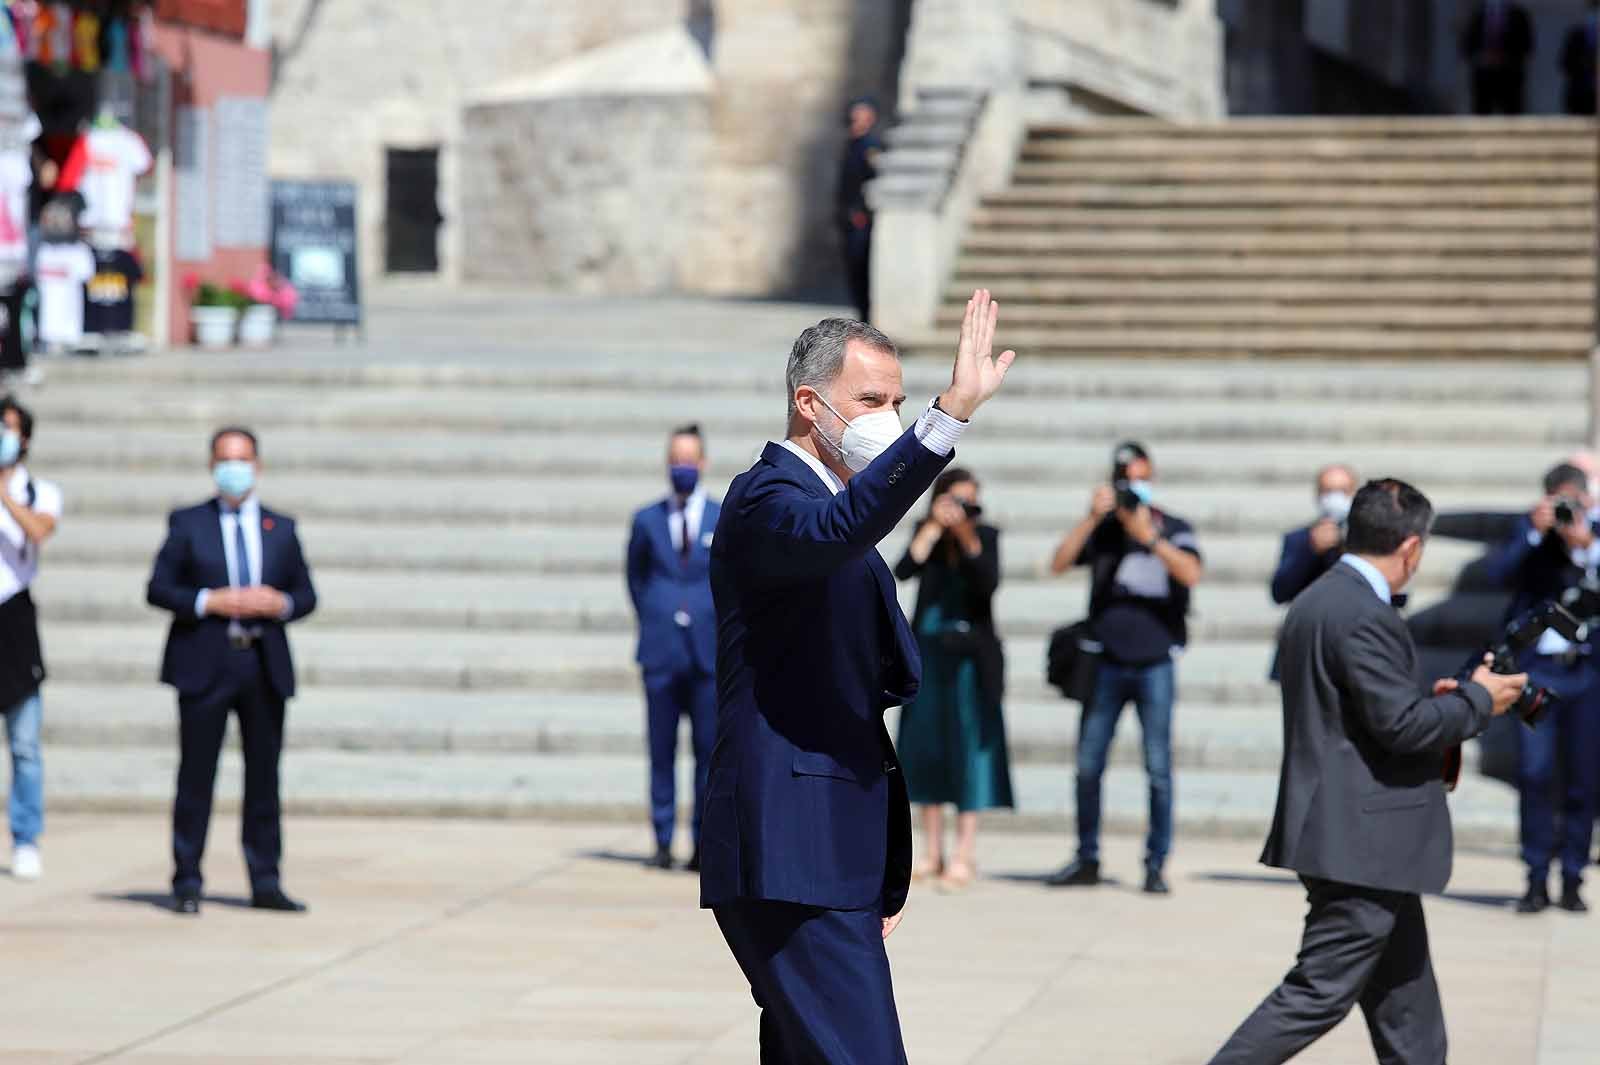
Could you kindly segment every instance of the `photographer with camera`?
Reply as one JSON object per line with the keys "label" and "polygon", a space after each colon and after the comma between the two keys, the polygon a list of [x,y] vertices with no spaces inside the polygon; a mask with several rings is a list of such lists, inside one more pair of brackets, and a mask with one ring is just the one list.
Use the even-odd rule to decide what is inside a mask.
{"label": "photographer with camera", "polygon": [[1149,823],[1144,890],[1152,895],[1169,893],[1162,872],[1171,847],[1173,824],[1171,733],[1177,657],[1187,642],[1187,615],[1191,591],[1204,571],[1196,537],[1188,522],[1153,505],[1154,467],[1148,453],[1139,443],[1127,442],[1115,449],[1111,480],[1095,489],[1087,515],[1061,540],[1050,566],[1055,575],[1079,564],[1092,567],[1088,627],[1102,649],[1092,695],[1082,712],[1077,753],[1077,824],[1079,840],[1076,858],[1048,880],[1053,886],[1086,886],[1100,883],[1099,845],[1101,785],[1118,717],[1128,701],[1134,701],[1141,725],[1145,768],[1149,779]]}
{"label": "photographer with camera", "polygon": [[1283,538],[1279,562],[1269,586],[1273,602],[1279,605],[1287,605],[1302,591],[1335,565],[1343,552],[1344,528],[1357,487],[1356,473],[1349,467],[1339,463],[1324,467],[1318,473],[1314,484],[1319,515],[1313,524],[1286,533]]}
{"label": "photographer with camera", "polygon": [[[1539,913],[1549,906],[1548,879],[1551,862],[1559,856],[1563,883],[1558,905],[1571,912],[1587,911],[1580,889],[1592,838],[1600,771],[1600,679],[1589,644],[1574,644],[1551,630],[1519,661],[1533,683],[1557,695],[1547,721],[1536,730],[1522,730],[1518,778],[1522,856],[1528,875],[1527,891],[1516,906],[1519,913]],[[1563,462],[1545,474],[1544,494],[1512,535],[1487,561],[1488,575],[1514,592],[1506,617],[1516,618],[1595,577],[1600,551],[1589,514],[1594,506],[1584,470]],[[1554,795],[1558,779],[1563,783],[1559,819]]]}

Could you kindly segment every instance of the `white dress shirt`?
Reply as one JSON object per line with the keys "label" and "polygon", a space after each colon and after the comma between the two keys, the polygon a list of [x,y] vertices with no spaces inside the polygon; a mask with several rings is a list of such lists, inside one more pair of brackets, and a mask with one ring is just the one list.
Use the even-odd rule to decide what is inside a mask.
{"label": "white dress shirt", "polygon": [[[38,574],[39,545],[31,543],[21,527],[4,507],[0,507],[0,602],[7,601],[31,585]],[[58,487],[51,482],[33,479],[34,499],[30,509],[59,520],[62,512],[62,495]],[[4,491],[17,503],[28,506],[28,485],[31,477],[20,463],[13,467],[8,483],[0,484],[0,491]]]}
{"label": "white dress shirt", "polygon": [[669,528],[673,549],[679,553],[683,551],[686,520],[690,545],[699,536],[703,523],[703,516],[707,498],[704,489],[698,488],[682,501],[675,495],[668,497],[669,519]]}
{"label": "white dress shirt", "polygon": [[[949,455],[954,449],[968,424],[936,408],[930,403],[915,425],[915,436],[930,452],[941,456]],[[813,469],[833,495],[845,490],[845,483],[815,456],[790,440],[785,439],[777,444],[800,458]]]}
{"label": "white dress shirt", "polygon": [[1377,568],[1365,559],[1353,554],[1347,553],[1342,555],[1339,561],[1350,566],[1365,578],[1377,596],[1386,604],[1392,602],[1391,590],[1388,581]]}
{"label": "white dress shirt", "polygon": [[[237,511],[230,509],[225,502],[219,507],[221,533],[230,585],[234,587],[249,587],[262,585],[262,545],[261,512],[259,501],[253,492],[241,502]],[[242,572],[237,557],[237,531],[242,521],[247,559]],[[206,603],[211,590],[202,588],[197,594],[195,610],[197,616],[204,617]],[[294,612],[291,596],[284,592],[286,604],[282,617],[286,619]]]}

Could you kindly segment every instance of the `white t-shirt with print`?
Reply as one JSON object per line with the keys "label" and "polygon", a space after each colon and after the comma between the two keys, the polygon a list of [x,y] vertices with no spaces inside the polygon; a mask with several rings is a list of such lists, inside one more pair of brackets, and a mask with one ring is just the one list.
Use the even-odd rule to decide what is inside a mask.
{"label": "white t-shirt with print", "polygon": [[96,273],[95,257],[88,245],[80,242],[58,244],[48,243],[40,245],[35,258],[35,278],[39,293],[38,320],[39,338],[46,343],[72,345],[81,341],[83,334],[84,302],[84,286]]}
{"label": "white t-shirt with print", "polygon": [[[0,505],[0,602],[4,602],[31,585],[38,573],[39,547],[27,541],[21,527],[4,507]],[[32,482],[34,497],[31,509],[60,520],[63,505],[62,494],[54,483],[34,478]],[[28,486],[30,474],[19,463],[11,472],[9,483],[0,487],[16,502],[28,507]]]}

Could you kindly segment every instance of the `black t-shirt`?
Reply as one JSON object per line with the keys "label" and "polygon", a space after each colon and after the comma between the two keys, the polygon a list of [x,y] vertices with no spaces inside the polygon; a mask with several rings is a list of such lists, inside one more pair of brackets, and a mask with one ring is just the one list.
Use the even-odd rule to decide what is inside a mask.
{"label": "black t-shirt", "polygon": [[841,226],[847,224],[851,211],[869,211],[863,187],[876,176],[875,157],[884,147],[876,132],[872,131],[863,136],[849,139],[841,162],[836,197],[836,206]]}
{"label": "black t-shirt", "polygon": [[92,333],[113,333],[130,332],[133,328],[134,317],[133,288],[143,279],[143,271],[136,257],[124,250],[95,252],[95,274],[85,285],[84,331]]}
{"label": "black t-shirt", "polygon": [[[1094,530],[1077,563],[1092,567],[1090,624],[1109,661],[1124,665],[1149,665],[1168,658],[1174,648],[1186,645],[1190,590],[1171,578],[1164,563],[1152,553],[1130,541],[1116,515],[1109,516]],[[1158,534],[1180,549],[1200,558],[1198,543],[1191,526],[1180,517],[1151,508]]]}

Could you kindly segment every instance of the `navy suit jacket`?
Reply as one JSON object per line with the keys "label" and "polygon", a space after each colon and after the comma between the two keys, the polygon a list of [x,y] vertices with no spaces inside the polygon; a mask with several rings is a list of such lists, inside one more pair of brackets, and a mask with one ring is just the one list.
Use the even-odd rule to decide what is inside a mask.
{"label": "navy suit jacket", "polygon": [[1319,556],[1312,547],[1310,537],[1312,526],[1307,526],[1286,533],[1283,538],[1279,563],[1272,579],[1270,589],[1274,603],[1285,606],[1336,564],[1341,556],[1343,548],[1336,548]]}
{"label": "navy suit jacket", "polygon": [[[1489,578],[1513,593],[1505,615],[1507,621],[1520,616],[1546,601],[1559,598],[1564,591],[1580,582],[1585,573],[1572,560],[1570,551],[1558,533],[1551,528],[1536,545],[1528,540],[1534,526],[1525,514],[1519,521],[1514,532],[1485,559],[1485,572]],[[1524,658],[1524,662],[1533,655],[1531,650]]]}
{"label": "navy suit jacket", "polygon": [[[174,686],[182,697],[195,698],[207,694],[217,682],[228,651],[228,619],[214,616],[198,617],[194,610],[199,590],[226,587],[230,584],[220,522],[220,501],[213,499],[205,503],[171,512],[167,537],[157,555],[147,590],[147,602],[173,614],[162,665],[161,682]],[[317,598],[292,519],[261,507],[261,583],[288,594],[294,602],[290,622],[306,617],[315,609]],[[261,619],[248,622],[262,629],[261,647],[269,681],[280,698],[287,700],[295,693],[295,675],[284,621]]]}
{"label": "navy suit jacket", "polygon": [[719,714],[701,837],[701,905],[709,908],[742,900],[775,900],[841,910],[880,909],[886,916],[900,912],[909,890],[911,862],[910,814],[905,782],[881,716],[885,708],[912,700],[922,672],[915,639],[896,597],[895,582],[876,548],[952,459],[931,453],[912,432],[904,434],[835,496],[804,461],[779,445],[769,445],[753,467],[734,481],[725,499],[712,550],[711,581],[719,622],[717,675]]}
{"label": "navy suit jacket", "polygon": [[[639,632],[636,660],[645,672],[685,673],[692,669],[711,674],[716,668],[716,615],[708,576],[714,532],[720,511],[719,503],[707,498],[698,532],[686,562],[674,547],[670,530],[670,506],[665,498],[634,513],[627,551],[626,568],[629,593],[638,618]],[[680,610],[688,614],[691,622],[686,631],[675,618]]]}

